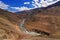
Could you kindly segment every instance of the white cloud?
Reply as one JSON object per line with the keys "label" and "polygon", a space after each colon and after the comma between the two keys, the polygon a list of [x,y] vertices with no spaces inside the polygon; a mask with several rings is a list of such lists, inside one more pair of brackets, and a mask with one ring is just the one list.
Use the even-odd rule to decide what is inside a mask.
{"label": "white cloud", "polygon": [[18,11],[12,10],[8,10],[8,11],[14,13]]}
{"label": "white cloud", "polygon": [[33,4],[31,4],[35,7],[33,8],[37,8],[37,5]]}
{"label": "white cloud", "polygon": [[24,2],[24,4],[30,4],[30,2]]}
{"label": "white cloud", "polygon": [[13,9],[20,11],[29,10],[34,8],[23,7],[25,6],[21,7],[10,7]]}
{"label": "white cloud", "polygon": [[45,1],[43,0],[39,3],[43,6],[41,7],[46,7],[55,3],[59,1],[60,1],[60,0],[52,1],[54,0],[47,0]]}
{"label": "white cloud", "polygon": [[32,2],[32,6],[33,4],[34,8],[38,8],[41,7],[41,4],[37,2],[39,2],[39,0],[33,0]]}
{"label": "white cloud", "polygon": [[0,3],[0,8],[3,9],[8,9],[9,5],[4,4],[1,0]]}
{"label": "white cloud", "polygon": [[[33,0],[32,2],[32,6],[33,4],[34,8],[45,7],[46,7],[55,3],[59,1],[60,1],[60,0],[57,0],[53,2],[53,0],[45,0],[47,1],[41,0],[39,3],[39,0]],[[50,2],[50,3],[49,4],[49,2]]]}
{"label": "white cloud", "polygon": [[32,1],[38,2],[40,0],[34,0]]}
{"label": "white cloud", "polygon": [[[11,7],[13,9],[17,10],[18,11],[30,10],[30,9],[39,8],[39,7],[47,7],[47,6],[51,5],[59,1],[59,0],[56,1],[55,2],[49,3],[48,2],[43,0],[39,2],[39,0],[34,0],[32,1],[32,6],[35,6],[33,8],[29,8],[24,6],[23,7]],[[28,2],[25,3],[24,4],[29,4]],[[38,3],[39,2],[39,3]]]}

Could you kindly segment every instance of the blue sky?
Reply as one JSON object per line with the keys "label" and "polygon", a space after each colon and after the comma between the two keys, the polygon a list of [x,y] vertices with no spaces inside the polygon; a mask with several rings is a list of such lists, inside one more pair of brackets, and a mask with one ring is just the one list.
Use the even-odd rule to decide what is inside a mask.
{"label": "blue sky", "polygon": [[60,0],[0,0],[0,8],[6,10],[10,11],[11,12],[17,12],[21,11],[28,10],[41,7],[46,7],[55,3],[59,1],[60,1]]}

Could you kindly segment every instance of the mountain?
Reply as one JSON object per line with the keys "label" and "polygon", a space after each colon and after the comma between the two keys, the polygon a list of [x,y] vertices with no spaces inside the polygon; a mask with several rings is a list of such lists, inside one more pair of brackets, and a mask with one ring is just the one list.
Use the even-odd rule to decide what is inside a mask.
{"label": "mountain", "polygon": [[[30,31],[35,31],[35,29],[38,33],[39,32],[43,31],[49,33],[55,33],[58,29],[60,32],[60,20],[59,22],[60,18],[60,4],[59,6],[60,2],[57,2],[57,3],[50,6],[42,9],[43,8],[39,8],[27,11],[18,12],[18,16],[19,14],[22,18],[27,18],[27,19],[24,25],[27,30]],[[22,16],[23,16],[24,17],[22,17]],[[54,29],[54,30],[53,31],[53,29]],[[38,31],[39,30],[41,31]],[[47,32],[47,30],[48,30],[48,31]],[[58,34],[58,33],[57,32],[57,34]]]}
{"label": "mountain", "polygon": [[[34,25],[35,25],[39,27],[38,25],[39,24],[37,21],[40,20],[41,17],[41,21],[38,22],[41,22],[44,19],[46,21],[46,19],[45,18],[43,18],[43,16],[46,16],[46,17],[50,15],[50,17],[53,16],[52,18],[53,18],[55,15],[56,17],[60,15],[60,6],[59,6],[60,2],[57,2],[57,3],[50,6],[42,9],[42,8],[40,9],[41,8],[33,9],[33,10],[29,10],[29,11],[16,12],[18,13],[17,15],[20,15],[21,17],[26,18],[28,19],[25,25],[25,27],[29,27],[27,28],[28,31],[28,28],[30,28],[32,30],[32,28],[30,28],[31,27],[31,25],[33,26],[33,29],[35,27]],[[31,20],[37,20],[36,23]],[[50,18],[48,17],[49,20]],[[50,21],[52,21],[52,19]],[[29,24],[28,26],[27,24]],[[42,17],[41,16],[42,15]],[[30,25],[30,24],[32,24]],[[49,25],[51,25],[49,24]],[[43,19],[42,19],[43,18]],[[29,24],[30,23],[30,24]],[[44,27],[44,26],[43,26]],[[43,28],[42,29],[43,29]]]}
{"label": "mountain", "polygon": [[[59,4],[60,4],[60,1],[54,4],[42,9],[42,8],[37,8],[37,9],[30,10],[29,11],[27,10],[27,11],[21,11],[21,12],[17,12],[17,15],[19,15],[20,17],[22,17],[22,18],[27,18],[28,25],[31,22],[31,25],[33,25],[33,27],[36,27],[34,26],[37,22],[35,23],[35,22],[32,22],[32,20],[37,20],[37,21],[40,20],[41,17],[41,14],[43,16],[42,19],[44,16],[48,16],[48,19],[50,19],[49,17],[49,14],[50,16],[56,16],[56,17],[60,15],[60,5]],[[29,29],[31,26],[29,25]],[[37,24],[37,27],[39,23]],[[52,19],[50,21],[52,21]],[[33,23],[35,24],[33,25]],[[27,24],[25,26],[27,26]],[[39,22],[41,22],[39,21]],[[40,17],[40,18],[39,17]],[[53,17],[52,17],[53,18]],[[44,20],[45,20],[45,19]],[[42,20],[41,21],[42,21]],[[44,26],[43,26],[44,27]],[[28,29],[28,28],[27,29]]]}
{"label": "mountain", "polygon": [[20,19],[16,17],[18,16],[14,13],[9,12],[5,10],[0,9],[0,39],[3,38],[1,39],[13,40],[13,39],[16,40],[17,37],[19,36],[19,37],[23,34],[20,30],[17,25],[17,22],[21,20]]}
{"label": "mountain", "polygon": [[[59,6],[48,7],[50,8],[41,9],[39,8],[27,11],[18,12],[18,14],[16,13],[17,14],[9,12],[5,10],[0,9],[0,30],[2,28],[8,31],[5,32],[9,31],[8,32],[13,34],[9,34],[14,36],[12,37],[11,35],[12,39],[13,37],[18,38],[25,38],[26,37],[27,38],[31,37],[34,38],[30,35],[27,35],[23,33],[22,32],[19,28],[20,22],[21,22],[23,18],[27,18],[26,19],[24,26],[25,27],[27,31],[34,31],[40,33],[41,32],[42,33],[40,37],[39,35],[40,38],[42,35],[42,38],[45,37],[60,38],[60,6],[58,5]],[[49,36],[45,33],[49,33],[50,35]],[[20,35],[25,35],[23,36]],[[54,29],[54,30],[53,31],[53,29]],[[18,36],[17,37],[17,35],[18,35]],[[47,35],[47,36],[46,37],[46,35]],[[28,36],[29,37],[27,37],[27,36]]]}

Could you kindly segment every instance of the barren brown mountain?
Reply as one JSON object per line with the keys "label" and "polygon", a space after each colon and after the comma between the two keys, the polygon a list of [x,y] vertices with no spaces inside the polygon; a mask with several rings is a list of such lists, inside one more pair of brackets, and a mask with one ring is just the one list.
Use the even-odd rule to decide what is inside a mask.
{"label": "barren brown mountain", "polygon": [[[13,13],[3,10],[0,9],[0,38],[1,40],[5,39],[10,40],[53,40],[57,39],[55,40],[60,40],[55,38],[60,38],[60,7],[58,6],[55,7],[53,7],[43,10],[37,10],[39,11],[35,10],[27,12],[21,12],[17,14]],[[27,34],[25,34],[20,30],[19,25],[21,21],[23,18],[27,18],[26,19],[24,26],[25,27],[27,31],[34,31],[38,33],[40,33],[42,34],[38,36],[34,36]],[[34,14],[28,14],[32,12]],[[24,15],[24,13],[25,13],[25,14]],[[53,39],[53,38],[54,38],[54,39]]]}

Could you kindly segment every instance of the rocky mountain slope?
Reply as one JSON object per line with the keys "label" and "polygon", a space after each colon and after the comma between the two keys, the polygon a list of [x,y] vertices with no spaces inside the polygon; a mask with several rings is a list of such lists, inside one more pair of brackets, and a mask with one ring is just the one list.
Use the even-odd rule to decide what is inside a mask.
{"label": "rocky mountain slope", "polygon": [[[2,38],[2,39],[5,38],[5,39],[8,38],[8,39],[12,39],[12,40],[15,39],[16,40],[18,39],[20,40],[20,38],[23,40],[24,38],[29,40],[28,38],[31,38],[31,40],[33,39],[36,40],[36,39],[40,40],[39,39],[42,39],[43,40],[43,38],[45,39],[44,37],[50,37],[50,38],[60,38],[60,6],[54,6],[54,7],[52,7],[42,10],[39,9],[37,10],[38,9],[30,10],[30,11],[23,11],[23,12],[18,12],[18,14],[13,13],[0,9],[0,33],[1,35],[0,35],[0,38]],[[39,36],[26,35],[26,34],[22,33],[22,31],[19,29],[19,25],[21,21],[23,18],[26,18],[26,21],[25,21],[24,27],[26,28],[27,31],[34,31],[38,33],[41,33],[41,35]],[[47,35],[47,33],[50,35]],[[5,38],[5,36],[7,37]],[[35,39],[35,37],[37,38]],[[47,35],[47,36],[44,35]],[[6,30],[4,31],[4,30]],[[1,31],[3,31],[1,32]],[[3,35],[3,34],[5,34]],[[6,35],[4,36],[4,35]],[[27,36],[29,36],[27,37]],[[41,37],[43,37],[41,38]],[[22,38],[23,38],[23,39]]]}

